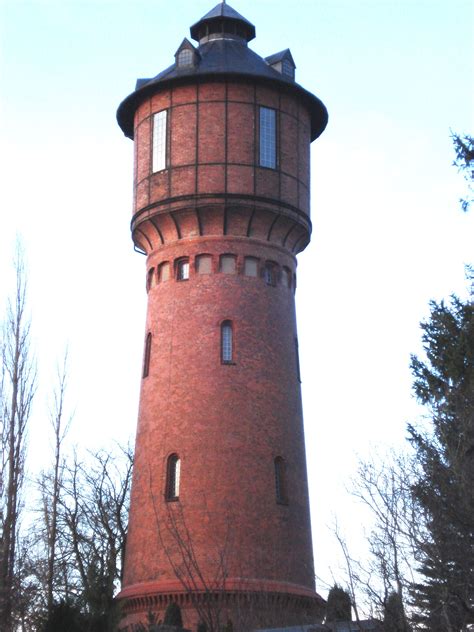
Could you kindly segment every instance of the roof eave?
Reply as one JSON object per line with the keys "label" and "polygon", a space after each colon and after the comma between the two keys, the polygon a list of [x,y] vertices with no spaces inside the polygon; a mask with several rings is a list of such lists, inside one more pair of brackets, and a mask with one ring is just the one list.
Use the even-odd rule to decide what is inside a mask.
{"label": "roof eave", "polygon": [[194,74],[184,75],[180,77],[165,78],[157,82],[151,81],[129,95],[120,104],[117,111],[117,121],[125,136],[134,140],[134,114],[144,99],[171,85],[215,81],[222,81],[227,78],[240,79],[247,81],[256,81],[285,88],[291,92],[295,92],[307,101],[311,116],[311,142],[321,135],[328,123],[328,111],[320,99],[296,83],[292,82],[287,82],[278,78],[262,77],[243,73],[221,72],[223,73],[202,74],[197,76]]}

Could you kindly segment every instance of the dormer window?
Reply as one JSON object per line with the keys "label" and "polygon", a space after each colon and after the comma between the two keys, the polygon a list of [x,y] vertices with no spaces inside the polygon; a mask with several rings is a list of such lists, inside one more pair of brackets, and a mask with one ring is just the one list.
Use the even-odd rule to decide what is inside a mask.
{"label": "dormer window", "polygon": [[278,72],[285,77],[294,81],[295,77],[295,64],[289,49],[285,50],[270,56],[265,59],[269,66]]}
{"label": "dormer window", "polygon": [[179,52],[177,60],[178,66],[188,66],[193,65],[193,54],[191,50],[187,49],[184,49]]}
{"label": "dormer window", "polygon": [[176,65],[178,69],[183,68],[190,68],[196,65],[196,62],[199,54],[192,44],[185,38],[175,54]]}
{"label": "dormer window", "polygon": [[282,74],[287,76],[294,80],[295,76],[295,68],[293,64],[292,64],[290,60],[286,58],[282,60],[282,71],[281,69]]}

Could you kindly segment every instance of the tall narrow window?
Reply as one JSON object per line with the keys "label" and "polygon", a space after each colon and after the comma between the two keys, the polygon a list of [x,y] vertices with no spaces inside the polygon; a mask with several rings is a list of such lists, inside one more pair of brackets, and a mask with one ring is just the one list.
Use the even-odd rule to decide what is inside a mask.
{"label": "tall narrow window", "polygon": [[150,331],[147,335],[145,345],[145,349],[143,366],[143,370],[142,377],[145,378],[149,375],[151,352],[152,335]]}
{"label": "tall narrow window", "polygon": [[180,281],[188,280],[189,278],[189,260],[185,259],[184,259],[177,261],[177,280]]}
{"label": "tall narrow window", "polygon": [[167,129],[167,111],[164,110],[153,115],[153,133],[152,160],[153,172],[160,171],[166,169]]}
{"label": "tall narrow window", "polygon": [[227,320],[222,323],[221,328],[221,362],[227,364],[232,363],[233,359],[233,336],[232,321]]}
{"label": "tall narrow window", "polygon": [[260,166],[275,169],[276,167],[276,111],[272,109],[264,107],[260,107],[259,128],[259,162]]}
{"label": "tall narrow window", "polygon": [[180,477],[180,460],[178,454],[173,454],[169,456],[167,463],[167,472],[165,496],[167,501],[174,501],[179,499]]}
{"label": "tall narrow window", "polygon": [[294,338],[295,352],[296,372],[298,381],[301,382],[300,364],[299,355],[299,349],[298,340],[296,337]]}
{"label": "tall narrow window", "polygon": [[276,457],[274,461],[275,486],[276,500],[277,504],[287,504],[286,484],[285,477],[285,460],[281,457]]}

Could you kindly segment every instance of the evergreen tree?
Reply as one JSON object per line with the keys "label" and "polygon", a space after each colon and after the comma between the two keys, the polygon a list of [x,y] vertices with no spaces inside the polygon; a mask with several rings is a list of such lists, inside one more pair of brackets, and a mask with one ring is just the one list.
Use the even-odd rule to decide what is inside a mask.
{"label": "evergreen tree", "polygon": [[176,626],[182,628],[183,626],[181,610],[178,604],[171,602],[167,607],[165,612],[164,621],[164,625],[169,625]]}
{"label": "evergreen tree", "polygon": [[391,592],[387,598],[384,605],[384,619],[383,628],[384,632],[410,632],[410,627],[408,626],[402,600],[398,592]]}
{"label": "evergreen tree", "polygon": [[328,595],[326,610],[326,622],[351,621],[351,598],[348,592],[341,587],[335,584],[331,589]]}
{"label": "evergreen tree", "polygon": [[420,573],[423,579],[413,587],[412,593],[417,614],[413,620],[432,632],[457,632],[465,629],[469,623],[474,623],[474,293],[465,303],[455,296],[449,304],[432,302],[430,319],[422,325],[426,360],[412,357],[412,369],[414,377],[414,391],[419,401],[427,407],[429,412],[430,428],[424,431],[409,425],[409,432],[419,466],[419,476],[413,490],[414,496],[426,521],[427,537],[420,551]]}

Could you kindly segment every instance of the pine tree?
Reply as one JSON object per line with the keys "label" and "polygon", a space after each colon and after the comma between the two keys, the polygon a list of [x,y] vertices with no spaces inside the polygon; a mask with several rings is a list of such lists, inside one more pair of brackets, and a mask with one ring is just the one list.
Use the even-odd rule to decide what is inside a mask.
{"label": "pine tree", "polygon": [[328,595],[326,610],[326,622],[351,621],[351,598],[348,592],[341,587],[335,584],[331,589]]}
{"label": "pine tree", "polygon": [[178,604],[172,602],[167,606],[164,618],[164,624],[169,625],[176,626],[182,628],[183,626],[181,610]]}
{"label": "pine tree", "polygon": [[432,302],[430,319],[422,325],[426,360],[412,357],[412,369],[414,377],[414,391],[418,399],[429,410],[430,428],[425,431],[409,426],[410,439],[415,449],[420,473],[413,490],[415,498],[426,521],[427,539],[420,552],[420,573],[423,579],[412,588],[413,599],[418,614],[414,620],[432,632],[457,632],[465,629],[469,623],[474,623],[474,294],[464,302],[454,296],[449,304]]}
{"label": "pine tree", "polygon": [[398,592],[391,592],[387,598],[384,605],[384,617],[383,628],[384,632],[410,632],[410,627],[408,626],[402,600]]}

